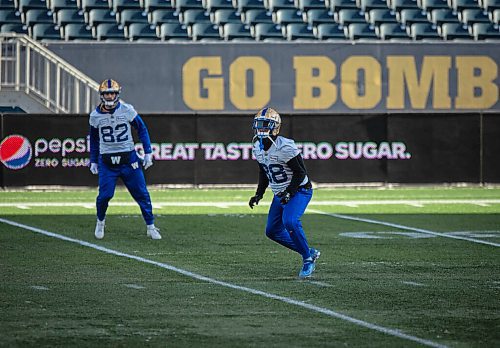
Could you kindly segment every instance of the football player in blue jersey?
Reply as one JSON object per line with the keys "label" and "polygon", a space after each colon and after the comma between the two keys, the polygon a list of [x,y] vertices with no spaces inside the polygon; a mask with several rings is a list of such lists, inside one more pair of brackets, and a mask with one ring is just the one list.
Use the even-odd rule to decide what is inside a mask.
{"label": "football player in blue jersey", "polygon": [[[104,238],[105,217],[109,202],[114,195],[117,179],[121,178],[130,193],[139,206],[147,226],[146,232],[147,236],[155,240],[161,239],[159,229],[155,227],[150,196],[146,186],[145,178],[141,167],[141,163],[145,170],[152,166],[152,151],[147,127],[132,105],[120,102],[119,97],[122,88],[117,82],[111,79],[106,79],[99,85],[99,91],[101,102],[90,115],[90,171],[94,174],[98,174],[99,192],[96,200],[97,220],[95,231],[95,238],[100,239]],[[136,129],[144,150],[144,159],[139,158],[135,150],[134,142],[131,131],[132,127]]]}
{"label": "football player in blue jersey", "polygon": [[280,130],[281,117],[273,108],[264,108],[255,115],[253,123],[254,136],[253,143],[253,154],[257,161],[260,169],[258,186],[255,195],[250,198],[249,205],[252,209],[263,197],[266,189],[269,185],[274,194],[267,219],[266,234],[272,240],[300,254],[303,260],[303,264],[299,274],[299,278],[306,278],[311,276],[315,269],[315,264],[320,254],[319,250],[309,247],[300,219],[312,197],[313,191],[300,151],[293,140],[278,135]]}

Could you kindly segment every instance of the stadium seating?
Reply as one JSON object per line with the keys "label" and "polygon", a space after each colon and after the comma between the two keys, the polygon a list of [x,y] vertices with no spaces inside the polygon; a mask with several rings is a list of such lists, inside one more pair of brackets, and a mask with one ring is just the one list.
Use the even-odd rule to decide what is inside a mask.
{"label": "stadium seating", "polygon": [[89,27],[84,24],[73,23],[69,23],[65,25],[63,29],[64,33],[64,39],[67,40],[93,40],[91,28]]}
{"label": "stadium seating", "polygon": [[344,32],[343,27],[337,24],[321,23],[314,27],[313,31],[316,37],[320,40],[345,40],[346,36]]}
{"label": "stadium seating", "polygon": [[312,26],[307,25],[309,24],[303,23],[291,23],[286,25],[285,30],[287,39],[290,41],[299,40],[297,39],[304,40],[314,40],[316,39],[314,35]]}
{"label": "stadium seating", "polygon": [[428,23],[413,23],[407,30],[410,36],[415,40],[436,40],[436,39],[440,40],[441,38],[439,34],[435,25]]}
{"label": "stadium seating", "polygon": [[185,25],[178,23],[162,23],[157,29],[157,34],[162,40],[173,41],[186,41],[190,39],[187,32],[187,28]]}
{"label": "stadium seating", "polygon": [[242,23],[229,22],[224,24],[222,30],[223,34],[223,38],[228,41],[231,40],[253,40],[250,29],[250,26],[246,25]]}
{"label": "stadium seating", "polygon": [[251,40],[257,41],[284,40],[350,40],[367,39],[392,40],[408,39],[419,40],[455,40],[459,39],[496,40],[500,15],[500,0],[196,0],[0,0],[0,32],[12,31],[36,36],[43,40],[127,40],[135,41],[150,40]]}

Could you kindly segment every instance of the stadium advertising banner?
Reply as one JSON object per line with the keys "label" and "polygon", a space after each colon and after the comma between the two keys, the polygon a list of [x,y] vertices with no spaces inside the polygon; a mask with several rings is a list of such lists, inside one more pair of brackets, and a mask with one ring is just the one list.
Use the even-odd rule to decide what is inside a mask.
{"label": "stadium advertising banner", "polygon": [[[112,77],[122,84],[124,99],[130,101],[141,113],[159,113],[226,112],[250,114],[265,106],[271,106],[283,113],[309,112],[331,114],[359,113],[436,112],[492,110],[500,112],[498,63],[500,59],[500,45],[489,43],[452,43],[446,42],[413,44],[409,43],[285,43],[134,43],[49,43],[48,48],[97,81]],[[111,56],[114,64],[109,64]]]}
{"label": "stadium advertising banner", "polygon": [[[389,182],[393,183],[500,182],[500,166],[496,157],[499,151],[500,115],[477,115],[446,115],[430,117],[419,115],[283,116],[282,135],[293,137],[301,150],[312,180],[319,183],[344,183]],[[257,182],[258,168],[251,151],[252,118],[235,115],[219,116],[169,116],[152,115],[143,117],[149,127],[155,164],[146,173],[148,184],[252,184]],[[43,185],[97,186],[97,177],[89,173],[88,116],[2,115],[0,135],[1,187]],[[139,142],[136,150],[142,151]]]}

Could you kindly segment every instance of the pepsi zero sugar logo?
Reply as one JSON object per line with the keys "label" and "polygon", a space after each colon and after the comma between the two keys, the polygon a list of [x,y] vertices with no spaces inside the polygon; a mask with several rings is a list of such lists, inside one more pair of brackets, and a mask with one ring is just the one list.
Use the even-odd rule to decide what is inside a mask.
{"label": "pepsi zero sugar logo", "polygon": [[15,170],[21,169],[27,166],[31,160],[32,154],[32,148],[30,143],[28,139],[20,135],[10,135],[3,140],[0,144],[0,160],[7,168]]}

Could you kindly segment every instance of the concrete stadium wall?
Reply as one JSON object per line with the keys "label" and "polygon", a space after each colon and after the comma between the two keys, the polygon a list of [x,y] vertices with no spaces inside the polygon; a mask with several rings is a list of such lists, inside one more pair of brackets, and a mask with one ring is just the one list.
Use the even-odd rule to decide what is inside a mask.
{"label": "concrete stadium wall", "polygon": [[97,81],[112,77],[123,85],[123,98],[133,104],[140,113],[172,113],[223,112],[250,114],[265,106],[272,106],[282,113],[298,113],[305,112],[331,114],[422,112],[500,111],[498,65],[500,61],[500,45],[492,43],[456,43],[450,42],[428,43],[354,43],[349,42],[309,43],[111,43],[100,42],[85,43],[66,42],[48,44],[48,48]]}

